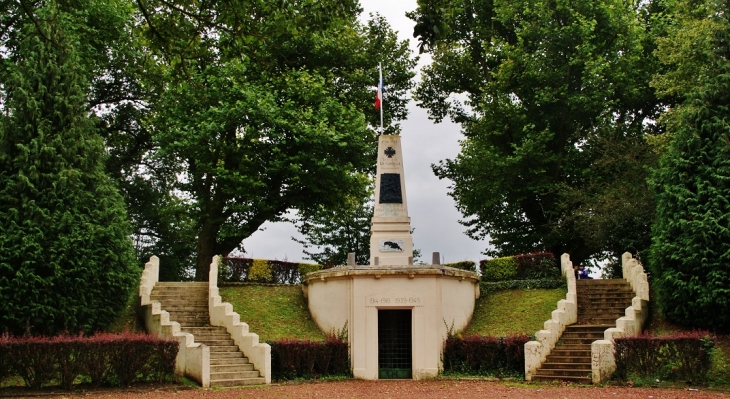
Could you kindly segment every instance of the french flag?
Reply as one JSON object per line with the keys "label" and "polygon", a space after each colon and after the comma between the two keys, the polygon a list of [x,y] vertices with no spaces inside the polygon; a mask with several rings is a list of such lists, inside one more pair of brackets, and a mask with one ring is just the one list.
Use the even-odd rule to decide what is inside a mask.
{"label": "french flag", "polygon": [[375,109],[377,110],[382,108],[383,95],[384,87],[382,75],[382,68],[379,68],[379,81],[376,92],[375,99]]}

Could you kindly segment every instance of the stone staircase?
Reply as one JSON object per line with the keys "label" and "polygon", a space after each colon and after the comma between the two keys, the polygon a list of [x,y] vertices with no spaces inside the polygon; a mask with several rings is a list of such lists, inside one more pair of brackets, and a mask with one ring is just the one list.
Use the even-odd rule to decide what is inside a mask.
{"label": "stone staircase", "polygon": [[576,289],[578,304],[578,312],[577,323],[566,327],[557,344],[543,364],[532,377],[532,381],[564,381],[585,384],[591,384],[591,343],[596,340],[604,339],[604,330],[616,326],[616,319],[625,315],[625,309],[632,305],[632,299],[635,295],[628,282],[622,279],[603,279],[601,280],[576,280]]}
{"label": "stone staircase", "polygon": [[204,344],[210,347],[210,387],[220,387],[265,384],[265,380],[244,355],[224,327],[211,326],[208,305],[208,283],[184,283],[158,282],[152,291],[150,298],[161,303],[161,308],[169,313],[171,321],[179,322],[182,332],[192,333],[195,342]]}

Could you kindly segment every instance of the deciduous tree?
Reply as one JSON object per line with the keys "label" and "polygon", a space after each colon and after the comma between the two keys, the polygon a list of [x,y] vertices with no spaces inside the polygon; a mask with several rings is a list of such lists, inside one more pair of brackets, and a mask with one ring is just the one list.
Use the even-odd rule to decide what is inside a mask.
{"label": "deciduous tree", "polygon": [[154,109],[155,117],[150,124],[155,144],[155,160],[173,169],[178,178],[168,191],[177,195],[195,226],[197,245],[196,279],[205,280],[212,256],[233,251],[265,221],[277,220],[291,208],[304,211],[321,207],[334,209],[363,186],[358,176],[373,167],[376,135],[373,128],[379,116],[372,110],[372,89],[377,79],[377,65],[380,60],[387,66],[386,78],[389,108],[386,132],[397,133],[399,127],[393,122],[406,116],[405,105],[414,63],[406,44],[398,40],[383,18],[375,17],[365,26],[358,22],[359,9],[355,1],[329,1],[272,3],[239,1],[229,2],[138,2],[145,22],[150,45],[165,67],[165,89]]}
{"label": "deciduous tree", "polygon": [[[436,122],[448,117],[462,125],[464,137],[461,153],[454,159],[445,160],[433,167],[437,176],[453,181],[450,194],[455,199],[471,237],[477,239],[489,237],[494,250],[487,253],[507,255],[528,252],[540,247],[556,254],[568,252],[577,263],[612,248],[595,240],[583,226],[602,226],[599,219],[609,217],[606,212],[633,207],[609,191],[614,182],[629,178],[626,192],[647,192],[642,167],[617,167],[621,174],[595,173],[612,149],[637,144],[646,149],[645,135],[653,130],[660,107],[648,83],[656,65],[647,13],[653,3],[590,0],[568,1],[521,0],[508,2],[496,0],[420,0],[418,9],[409,16],[416,22],[415,33],[423,50],[433,53],[433,64],[424,69],[423,81],[416,90],[416,98]],[[646,229],[648,215],[641,214],[640,228],[617,233],[637,236],[613,238],[614,242],[640,240],[639,232]],[[651,162],[640,156],[628,162]],[[651,200],[640,207],[651,209]],[[642,203],[644,198],[630,197]]]}

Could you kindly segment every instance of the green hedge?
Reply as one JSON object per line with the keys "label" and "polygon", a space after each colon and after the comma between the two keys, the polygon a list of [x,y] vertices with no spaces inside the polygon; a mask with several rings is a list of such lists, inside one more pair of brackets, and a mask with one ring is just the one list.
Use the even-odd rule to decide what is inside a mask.
{"label": "green hedge", "polygon": [[510,289],[552,289],[564,287],[566,283],[565,279],[548,278],[548,279],[515,280],[496,282],[486,282],[482,281],[480,284],[480,290],[482,295],[501,290]]}
{"label": "green hedge", "polygon": [[532,253],[480,261],[481,280],[488,282],[495,282],[519,280],[560,279],[561,274],[553,254],[548,252]]}
{"label": "green hedge", "polygon": [[473,261],[459,261],[461,262],[457,262],[447,263],[442,266],[445,266],[464,270],[477,272],[477,266],[475,262]]}
{"label": "green hedge", "polygon": [[277,284],[297,284],[301,283],[303,277],[308,273],[320,270],[324,267],[318,264],[303,263],[272,260],[230,257],[224,257],[219,267],[219,280],[221,283],[232,282],[243,282]]}

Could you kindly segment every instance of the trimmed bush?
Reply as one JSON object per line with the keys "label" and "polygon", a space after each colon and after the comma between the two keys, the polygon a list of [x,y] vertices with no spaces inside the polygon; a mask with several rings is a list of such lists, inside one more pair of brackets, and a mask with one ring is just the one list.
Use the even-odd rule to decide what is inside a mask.
{"label": "trimmed bush", "polygon": [[558,279],[562,277],[553,254],[549,252],[539,252],[537,253],[524,254],[513,256],[480,261],[481,277],[483,281],[490,282],[496,282],[517,280]]}
{"label": "trimmed bush", "polygon": [[322,269],[322,265],[271,260],[231,257],[224,257],[219,272],[220,282],[224,283],[229,282],[245,282],[279,284],[300,284],[303,276],[310,272],[316,271]]}
{"label": "trimmed bush", "polygon": [[63,388],[71,389],[75,380],[80,376],[88,378],[93,386],[108,385],[128,385],[136,381],[152,379],[158,381],[175,380],[175,360],[178,350],[178,341],[160,339],[150,335],[126,332],[121,334],[100,334],[89,337],[62,335],[50,338],[46,337],[0,337],[0,362],[5,363],[5,369],[0,368],[0,380],[11,375],[20,376],[29,388],[38,389],[56,379]]}
{"label": "trimmed bush", "polygon": [[711,367],[711,355],[716,339],[706,332],[698,331],[692,331],[669,336],[655,337],[650,334],[644,334],[633,337],[616,338],[615,343],[616,369],[614,378],[621,380],[637,379],[656,379],[700,383],[706,381]]}
{"label": "trimmed bush", "polygon": [[276,380],[285,380],[299,378],[316,378],[328,375],[350,375],[349,367],[348,346],[346,341],[331,337],[324,342],[315,342],[307,340],[299,340],[287,339],[270,343],[271,351],[272,377]]}
{"label": "trimmed bush", "polygon": [[537,253],[523,254],[515,256],[517,268],[518,279],[523,280],[552,278],[557,279],[561,278],[561,274],[553,254],[549,252],[541,252]]}
{"label": "trimmed bush", "polygon": [[501,377],[512,376],[524,376],[524,344],[531,339],[526,335],[518,335],[499,338],[487,336],[448,337],[444,344],[443,357],[444,374],[460,373]]}
{"label": "trimmed bush", "polygon": [[459,262],[455,262],[449,263],[442,265],[445,266],[464,270],[477,272],[477,267],[475,262],[473,261],[461,261]]}
{"label": "trimmed bush", "polygon": [[481,277],[483,281],[493,282],[511,280],[515,280],[517,276],[517,263],[515,257],[503,257],[489,260],[484,260],[480,262]]}

